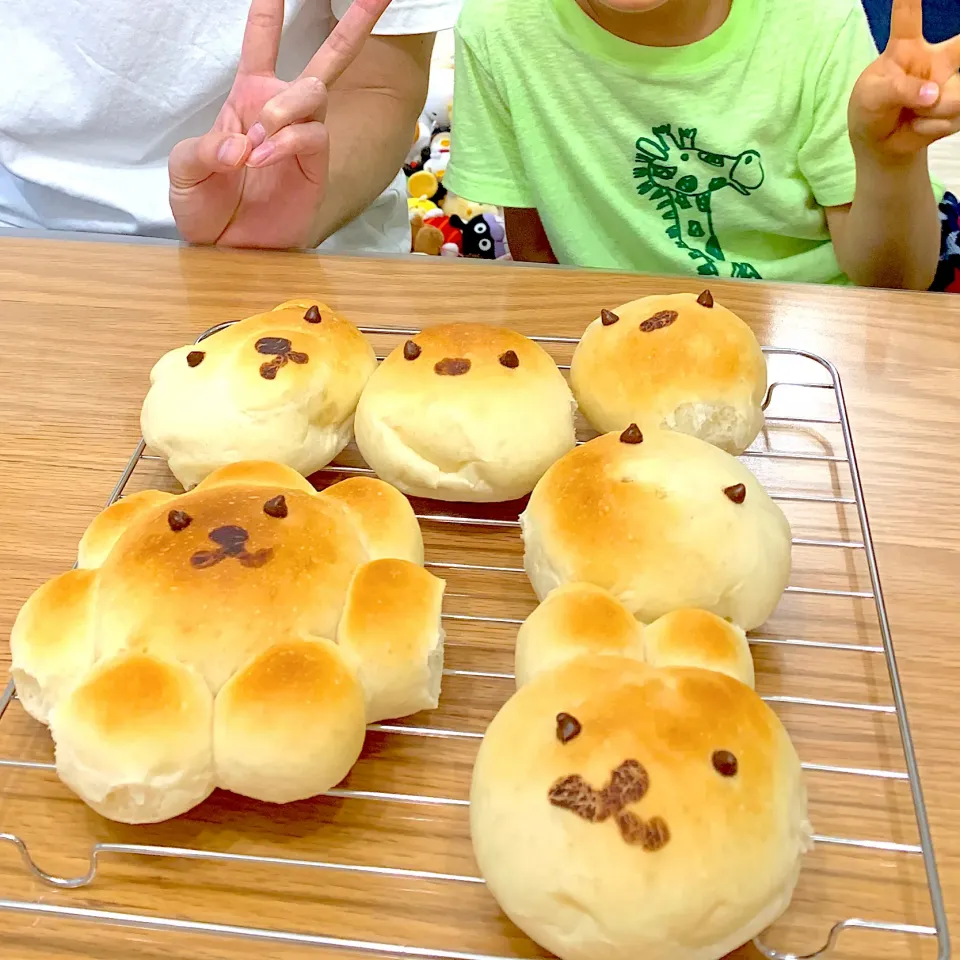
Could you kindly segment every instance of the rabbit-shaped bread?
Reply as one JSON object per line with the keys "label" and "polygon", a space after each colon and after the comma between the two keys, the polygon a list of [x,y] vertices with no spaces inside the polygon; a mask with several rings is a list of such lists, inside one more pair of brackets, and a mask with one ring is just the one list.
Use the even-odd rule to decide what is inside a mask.
{"label": "rabbit-shaped bread", "polygon": [[753,667],[744,631],[703,610],[677,610],[643,628],[611,594],[590,584],[572,583],[553,591],[521,628],[517,650],[518,691],[492,721],[479,751],[471,791],[471,829],[476,858],[489,889],[506,913],[525,933],[564,960],[716,960],[761,932],[781,914],[790,901],[810,838],[805,790],[799,759],[781,722],[753,690]]}

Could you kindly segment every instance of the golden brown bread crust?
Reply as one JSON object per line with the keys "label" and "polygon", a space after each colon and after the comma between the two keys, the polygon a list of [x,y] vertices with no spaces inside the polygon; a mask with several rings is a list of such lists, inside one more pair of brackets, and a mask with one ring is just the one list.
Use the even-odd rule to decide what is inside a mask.
{"label": "golden brown bread crust", "polygon": [[47,723],[51,709],[93,665],[95,660],[95,640],[92,629],[91,615],[96,577],[94,570],[75,569],[62,574],[38,588],[19,611],[10,635],[12,674],[21,703],[26,711],[41,722]]}
{"label": "golden brown bread crust", "polygon": [[754,684],[754,665],[748,642],[743,630],[706,611],[698,609],[683,609],[668,613],[647,627],[644,632],[644,659],[653,666],[662,667],[683,665],[696,666],[726,674],[753,688]]}
{"label": "golden brown bread crust", "polygon": [[171,351],[159,360],[151,372],[151,388],[144,402],[140,425],[149,447],[167,459],[171,470],[185,487],[192,487],[216,468],[237,461],[259,459],[281,462],[307,475],[327,464],[350,440],[353,416],[360,393],[376,365],[375,353],[359,331],[325,304],[299,299],[231,325],[201,342]]}
{"label": "golden brown bread crust", "polygon": [[489,501],[513,499],[527,494],[546,467],[574,445],[573,397],[554,361],[538,344],[510,330],[466,322],[428,328],[392,351],[371,378],[357,406],[356,433],[359,449],[376,474],[408,494],[448,500]]}
{"label": "golden brown bread crust", "polygon": [[[521,370],[534,376],[543,375],[552,378],[557,368],[554,362],[538,344],[526,337],[509,329],[476,323],[452,323],[426,328],[411,340],[421,352],[411,361],[404,356],[405,345],[398,345],[382,363],[377,375],[377,389],[382,391],[427,388],[432,392],[443,390],[451,398],[465,395],[472,398],[481,390],[515,390],[520,381],[516,371]],[[450,359],[464,359],[469,361],[469,369],[463,374],[438,374],[435,369],[437,364]],[[510,350],[516,354],[517,366],[507,366],[500,360]]]}
{"label": "golden brown bread crust", "polygon": [[[334,636],[350,577],[367,557],[346,509],[329,498],[275,487],[234,487],[219,485],[185,494],[173,506],[191,521],[183,530],[171,529],[168,512],[148,516],[129,531],[102,565],[98,601],[98,644],[105,656],[130,646],[153,651],[166,658],[192,662],[215,691],[249,658],[282,635]],[[278,496],[284,496],[285,517],[270,516],[265,507]]]}
{"label": "golden brown bread crust", "polygon": [[552,591],[522,624],[518,633],[515,655],[515,671],[517,686],[522,686],[541,673],[559,666],[564,662],[586,654],[617,655],[644,660],[643,628],[624,606],[607,591],[590,583],[577,582],[563,585]]}
{"label": "golden brown bread crust", "polygon": [[255,461],[247,460],[225,465],[218,469],[203,480],[196,488],[208,490],[218,486],[231,486],[239,484],[250,486],[275,486],[282,489],[294,489],[309,494],[315,494],[316,490],[307,478],[291,467],[271,461]]}
{"label": "golden brown bread crust", "polygon": [[78,549],[77,567],[92,569],[100,566],[130,524],[148,511],[160,511],[164,505],[174,498],[173,494],[155,490],[147,490],[127,495],[106,509],[88,526],[81,539]]}
{"label": "golden brown bread crust", "polygon": [[171,729],[171,722],[190,713],[188,692],[194,687],[188,674],[153,655],[141,653],[125,653],[114,659],[105,659],[78,686],[67,704],[58,710],[55,723],[59,726],[65,725],[68,719],[71,725],[83,725],[94,731],[103,746],[120,745],[126,748],[135,748],[144,739],[167,736]]}
{"label": "golden brown bread crust", "polygon": [[324,495],[345,505],[361,527],[361,535],[370,559],[390,558],[405,559],[412,563],[422,565],[424,561],[423,541],[418,522],[405,497],[394,487],[370,477],[352,477],[324,489]]}
{"label": "golden brown bread crust", "polygon": [[565,960],[715,960],[762,930],[785,909],[797,879],[800,858],[810,839],[800,762],[778,718],[748,687],[722,674],[690,667],[653,668],[628,657],[584,656],[542,673],[513,696],[489,726],[477,759],[471,793],[471,830],[478,864],[490,890],[510,918],[539,943]]}
{"label": "golden brown bread crust", "polygon": [[[788,581],[790,566],[790,530],[784,515],[749,470],[731,456],[703,441],[667,430],[643,431],[642,442],[625,442],[614,432],[580,446],[552,466],[536,486],[521,520],[525,547],[525,566],[540,599],[558,584],[584,580],[609,590],[641,620],[647,623],[673,609],[701,606],[750,630],[760,625],[773,610]],[[737,487],[743,486],[744,500],[735,503]]]}
{"label": "golden brown bread crust", "polygon": [[738,455],[753,441],[763,422],[761,406],[766,390],[766,360],[752,331],[741,319],[711,298],[689,294],[650,296],[604,312],[619,319],[606,325],[601,317],[594,320],[584,333],[571,364],[571,383],[580,408],[591,423],[601,432],[620,431],[633,421],[648,430],[665,425],[697,436]]}
{"label": "golden brown bread crust", "polygon": [[[297,472],[272,463],[243,463],[226,466],[190,492],[174,498],[151,491],[124,501],[95,518],[85,541],[100,567],[73,571],[41,587],[21,610],[12,637],[13,675],[26,709],[45,723],[52,711],[60,718],[53,725],[63,780],[106,817],[142,823],[178,814],[201,800],[213,785],[212,715],[205,722],[206,734],[178,739],[177,689],[193,689],[198,703],[225,694],[217,715],[218,769],[222,784],[278,803],[327,789],[344,776],[362,746],[366,694],[342,652],[333,643],[351,582],[372,556],[422,557],[422,538],[411,505],[401,494],[373,478],[345,482],[319,494]],[[421,617],[423,650],[392,675],[394,704],[419,699],[415,710],[436,705],[433,647],[439,647],[442,582],[405,560],[380,559],[377,563],[412,568],[403,582],[406,600]],[[396,621],[377,630],[375,613],[364,622],[365,664],[390,665],[401,610],[382,581],[374,580],[354,603],[358,619],[368,604]],[[136,745],[141,741],[146,760],[137,766]],[[302,744],[305,729],[313,732],[309,745]],[[173,742],[161,732],[167,723]]]}
{"label": "golden brown bread crust", "polygon": [[365,736],[364,691],[333,643],[325,640],[290,640],[277,643],[258,654],[229,680],[215,700],[213,731],[218,785],[265,802],[287,803],[326,792],[344,778],[359,756]]}
{"label": "golden brown bread crust", "polygon": [[351,583],[337,635],[340,652],[357,674],[367,694],[367,721],[372,722],[409,715],[438,705],[443,664],[443,636],[441,610],[445,583],[421,567],[402,559],[379,559],[359,567]]}
{"label": "golden brown bread crust", "polygon": [[116,820],[132,823],[155,822],[179,815],[205,799],[214,788],[212,741],[212,695],[200,676],[187,665],[136,652],[124,652],[113,658],[102,659],[54,708],[50,720],[56,746],[57,775],[99,813]]}

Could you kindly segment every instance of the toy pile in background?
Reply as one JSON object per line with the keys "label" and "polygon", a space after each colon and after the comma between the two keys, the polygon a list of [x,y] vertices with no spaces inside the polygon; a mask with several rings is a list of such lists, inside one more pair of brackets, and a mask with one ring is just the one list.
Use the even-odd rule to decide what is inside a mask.
{"label": "toy pile in background", "polygon": [[450,156],[454,74],[453,32],[438,35],[433,59],[429,92],[404,169],[407,179],[412,252],[419,255],[496,259],[507,257],[506,236],[502,211],[498,207],[469,202],[449,192],[442,183]]}

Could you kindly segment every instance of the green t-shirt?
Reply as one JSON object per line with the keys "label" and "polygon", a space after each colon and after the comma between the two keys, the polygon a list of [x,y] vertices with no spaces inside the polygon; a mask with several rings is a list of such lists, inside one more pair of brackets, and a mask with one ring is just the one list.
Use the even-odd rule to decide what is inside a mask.
{"label": "green t-shirt", "polygon": [[660,273],[763,278],[784,281],[848,282],[837,263],[823,208],[853,201],[856,169],[847,130],[847,102],[856,79],[877,53],[860,0],[734,0],[727,22],[706,39],[681,48],[652,48],[629,43],[604,31],[572,0],[466,0],[458,29],[452,157],[444,184],[469,200],[538,210],[556,256],[563,263]]}

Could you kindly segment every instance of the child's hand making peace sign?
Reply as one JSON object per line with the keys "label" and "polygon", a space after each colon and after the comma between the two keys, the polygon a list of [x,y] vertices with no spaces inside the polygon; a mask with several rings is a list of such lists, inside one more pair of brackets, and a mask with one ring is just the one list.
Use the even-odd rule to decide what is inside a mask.
{"label": "child's hand making peace sign", "polygon": [[928,43],[923,36],[922,0],[893,0],[890,40],[883,54],[863,72],[854,89],[849,106],[849,125],[852,142],[858,153],[865,151],[881,163],[896,165],[913,158],[934,142],[960,130],[960,36],[936,45]]}
{"label": "child's hand making peace sign", "polygon": [[329,138],[325,122],[329,89],[355,59],[391,0],[356,0],[296,81],[287,84],[275,75],[284,16],[284,0],[252,0],[243,41],[239,68],[230,93],[211,131],[200,137],[183,141],[172,149],[169,164],[171,206],[181,235],[190,242],[281,248],[304,246],[314,242],[313,224],[326,192],[329,160]]}

